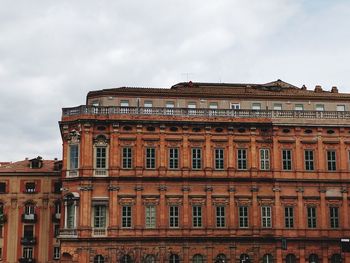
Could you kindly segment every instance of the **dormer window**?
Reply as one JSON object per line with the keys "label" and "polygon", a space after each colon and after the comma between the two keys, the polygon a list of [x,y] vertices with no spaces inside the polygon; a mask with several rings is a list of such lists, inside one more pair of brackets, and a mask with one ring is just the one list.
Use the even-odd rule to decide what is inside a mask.
{"label": "dormer window", "polygon": [[36,191],[36,186],[34,182],[27,182],[25,185],[25,192],[28,193],[35,193]]}
{"label": "dormer window", "polygon": [[30,168],[34,169],[38,169],[42,167],[42,157],[38,156],[39,157],[30,160]]}

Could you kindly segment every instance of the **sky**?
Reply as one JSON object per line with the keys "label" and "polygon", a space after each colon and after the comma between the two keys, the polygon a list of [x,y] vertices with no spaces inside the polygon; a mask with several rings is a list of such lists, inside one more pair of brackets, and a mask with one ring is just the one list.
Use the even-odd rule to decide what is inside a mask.
{"label": "sky", "polygon": [[336,85],[341,92],[350,92],[350,1],[346,0],[170,0],[73,0],[32,0],[0,0],[0,161],[16,161],[41,156],[45,159],[62,158],[62,143],[58,125],[63,107],[83,105],[88,91],[123,86],[132,86],[166,88],[183,81],[242,83],[265,83],[279,79],[300,87],[304,84],[310,89],[319,84],[327,91]]}

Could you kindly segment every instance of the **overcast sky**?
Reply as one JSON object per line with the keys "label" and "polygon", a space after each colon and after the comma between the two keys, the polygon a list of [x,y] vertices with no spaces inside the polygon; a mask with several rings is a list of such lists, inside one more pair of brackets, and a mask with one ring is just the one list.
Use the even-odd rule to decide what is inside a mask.
{"label": "overcast sky", "polygon": [[187,80],[213,82],[263,83],[279,79],[298,86],[305,85],[312,90],[317,83],[329,90],[334,84],[343,92],[350,92],[350,0],[162,0],[100,0],[34,1],[0,0],[0,161],[14,161],[41,156],[45,159],[61,158],[61,139],[58,126],[62,108],[84,104],[87,91],[123,86],[169,87],[175,83]]}

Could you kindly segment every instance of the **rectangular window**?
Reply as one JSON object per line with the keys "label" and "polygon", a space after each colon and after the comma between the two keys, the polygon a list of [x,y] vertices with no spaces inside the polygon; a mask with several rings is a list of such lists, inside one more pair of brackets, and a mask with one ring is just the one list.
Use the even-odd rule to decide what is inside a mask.
{"label": "rectangular window", "polygon": [[333,228],[339,228],[339,208],[337,207],[330,207],[330,227]]}
{"label": "rectangular window", "polygon": [[240,206],[239,209],[239,227],[242,228],[248,228],[248,207],[246,206]]}
{"label": "rectangular window", "polygon": [[125,228],[131,228],[132,224],[132,207],[130,206],[122,206],[122,227]]}
{"label": "rectangular window", "polygon": [[215,170],[223,170],[224,168],[224,149],[215,149]]}
{"label": "rectangular window", "polygon": [[272,227],[271,218],[272,218],[271,213],[271,207],[269,206],[262,206],[261,209],[261,223],[263,228],[270,228]]}
{"label": "rectangular window", "polygon": [[66,228],[70,229],[74,229],[75,227],[75,208],[76,210],[74,203],[70,202],[66,205]]}
{"label": "rectangular window", "polygon": [[179,149],[177,148],[169,148],[169,169],[178,169],[179,167]]}
{"label": "rectangular window", "polygon": [[316,228],[317,226],[316,209],[316,207],[307,207],[307,216],[308,228]]}
{"label": "rectangular window", "polygon": [[325,109],[323,104],[316,104],[315,108],[317,112],[318,111],[324,111]]}
{"label": "rectangular window", "polygon": [[95,205],[94,208],[94,228],[105,228],[106,226],[106,210],[106,205]]}
{"label": "rectangular window", "polygon": [[122,148],[122,168],[125,169],[131,169],[132,167],[132,148],[130,147],[126,147]]}
{"label": "rectangular window", "polygon": [[129,107],[129,101],[127,100],[121,100],[120,102],[120,106],[123,107]]}
{"label": "rectangular window", "polygon": [[252,110],[261,110],[261,103],[252,103]]}
{"label": "rectangular window", "polygon": [[270,156],[269,149],[260,149],[260,169],[263,170],[269,170],[270,168]]}
{"label": "rectangular window", "polygon": [[304,108],[303,104],[295,104],[295,106],[294,110],[299,111],[305,110],[304,109]]}
{"label": "rectangular window", "polygon": [[193,206],[192,209],[192,217],[193,227],[197,228],[198,227],[202,227],[202,207],[200,206]]}
{"label": "rectangular window", "polygon": [[192,169],[197,169],[195,170],[201,169],[202,163],[202,153],[201,148],[192,148]]}
{"label": "rectangular window", "polygon": [[209,105],[209,109],[218,109],[218,103],[216,102],[210,102]]}
{"label": "rectangular window", "polygon": [[312,150],[305,150],[304,153],[305,169],[305,170],[309,171],[313,171],[314,169],[314,151]]}
{"label": "rectangular window", "polygon": [[33,247],[23,247],[23,255],[22,255],[24,259],[32,259],[33,257]]}
{"label": "rectangular window", "polygon": [[149,205],[145,207],[145,215],[146,213],[145,224],[146,228],[156,228],[156,206],[152,205]]}
{"label": "rectangular window", "polygon": [[179,226],[179,207],[177,206],[170,206],[169,209],[169,227],[172,228],[178,228]]}
{"label": "rectangular window", "polygon": [[345,105],[337,105],[337,109],[336,107],[337,111],[345,111]]}
{"label": "rectangular window", "polygon": [[328,171],[336,171],[336,151],[332,150],[328,150],[330,151],[327,151],[327,167]]}
{"label": "rectangular window", "polygon": [[156,149],[154,148],[146,148],[146,169],[155,169],[156,167]]}
{"label": "rectangular window", "polygon": [[151,101],[146,100],[148,101],[144,101],[144,107],[148,108],[152,108],[153,106],[153,102]]}
{"label": "rectangular window", "polygon": [[284,171],[288,171],[292,170],[292,151],[288,149],[283,149],[282,152],[282,168]]}
{"label": "rectangular window", "polygon": [[35,193],[36,191],[36,186],[34,182],[27,182],[25,185],[26,193]]}
{"label": "rectangular window", "polygon": [[107,168],[106,155],[106,147],[96,147],[96,168],[99,169],[105,169]]}
{"label": "rectangular window", "polygon": [[6,183],[4,182],[0,182],[0,193],[6,193]]}
{"label": "rectangular window", "polygon": [[240,108],[240,104],[238,103],[231,103],[231,109],[235,110],[239,110]]}
{"label": "rectangular window", "polygon": [[294,211],[293,207],[285,207],[285,227],[288,228],[294,228]]}
{"label": "rectangular window", "polygon": [[54,247],[53,254],[53,259],[60,259],[60,247]]}
{"label": "rectangular window", "polygon": [[225,214],[225,206],[216,206],[216,226],[219,228],[225,227],[226,222],[224,221],[226,221]]}
{"label": "rectangular window", "polygon": [[273,106],[273,109],[276,110],[282,110],[282,104],[278,104],[276,102]]}
{"label": "rectangular window", "polygon": [[32,225],[24,225],[24,238],[31,239],[34,237],[34,226]]}
{"label": "rectangular window", "polygon": [[172,109],[176,106],[175,105],[173,101],[168,101],[167,100],[166,105],[167,110],[166,108],[166,114],[170,114],[169,115],[173,114],[174,110]]}
{"label": "rectangular window", "polygon": [[187,107],[189,108],[187,109],[196,109],[196,103],[194,102],[189,102]]}
{"label": "rectangular window", "polygon": [[79,168],[79,149],[78,145],[70,145],[69,148],[69,156],[70,160],[69,165],[69,169],[74,170]]}
{"label": "rectangular window", "polygon": [[238,170],[246,170],[247,168],[247,150],[245,149],[238,149],[237,152],[237,166]]}
{"label": "rectangular window", "polygon": [[58,224],[54,224],[54,237],[58,237],[60,233],[60,225]]}

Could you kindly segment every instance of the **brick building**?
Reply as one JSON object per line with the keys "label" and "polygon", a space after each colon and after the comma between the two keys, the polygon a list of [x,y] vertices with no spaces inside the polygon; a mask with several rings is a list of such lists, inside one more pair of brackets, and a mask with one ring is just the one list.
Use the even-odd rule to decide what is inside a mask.
{"label": "brick building", "polygon": [[64,108],[60,128],[63,141],[63,219],[61,223],[61,262],[125,262],[289,262],[338,262],[347,255],[341,253],[339,243],[341,237],[350,236],[348,193],[350,174],[350,94],[339,93],[336,87],[326,92],[319,86],[310,91],[278,80],[267,84],[180,83],[169,88],[117,88],[88,92],[86,105],[70,108]]}
{"label": "brick building", "polygon": [[59,245],[57,238],[59,231],[61,197],[60,192],[61,185],[60,180],[61,170],[61,162],[56,160],[44,160],[40,157],[32,159],[20,161],[12,163],[0,163],[0,252],[1,262],[12,263],[18,262],[23,263],[37,263],[58,262],[60,254]]}

